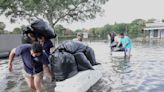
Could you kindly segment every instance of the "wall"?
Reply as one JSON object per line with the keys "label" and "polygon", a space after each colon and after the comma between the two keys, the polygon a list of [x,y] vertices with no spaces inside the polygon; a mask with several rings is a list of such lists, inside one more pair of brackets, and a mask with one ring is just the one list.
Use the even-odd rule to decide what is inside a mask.
{"label": "wall", "polygon": [[164,29],[163,29],[161,30],[160,31],[162,40],[164,37]]}
{"label": "wall", "polygon": [[4,35],[0,35],[0,52],[4,52],[9,51],[13,48],[21,44],[21,35],[20,34],[16,35],[18,34],[6,34]]}

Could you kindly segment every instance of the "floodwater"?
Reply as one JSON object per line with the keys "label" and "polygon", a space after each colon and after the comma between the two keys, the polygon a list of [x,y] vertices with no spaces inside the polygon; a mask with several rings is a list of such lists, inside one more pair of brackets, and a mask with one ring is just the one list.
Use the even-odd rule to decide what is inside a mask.
{"label": "floodwater", "polygon": [[[164,52],[163,48],[164,46],[164,42],[154,42],[146,43],[136,42],[133,44],[132,55],[130,59],[131,60],[126,59],[123,57],[123,53],[118,52],[113,53],[113,56],[111,56],[111,53],[107,43],[101,42],[96,42],[92,43],[88,43],[95,51],[97,61],[101,63],[103,67],[102,72],[103,76],[94,86],[90,88],[88,92],[164,92]],[[14,69],[12,73],[9,73],[7,69],[7,60],[0,60],[0,92],[29,92],[29,90],[21,72],[22,68],[22,63],[19,58],[14,60]],[[47,92],[52,92],[49,90],[53,90],[53,85],[51,85],[46,81],[44,82],[48,90]]]}
{"label": "floodwater", "polygon": [[154,41],[154,42],[145,43],[137,42],[133,44],[132,55],[130,59],[131,60],[126,59],[123,57],[123,53],[121,54],[117,52],[119,54],[114,53],[115,56],[110,56],[110,51],[106,50],[109,49],[107,45],[103,43],[95,44],[93,44],[93,47],[96,53],[96,54],[98,61],[102,62],[103,68],[103,77],[87,92],[164,92],[164,51],[163,46],[164,48],[164,43],[162,42],[158,42]]}

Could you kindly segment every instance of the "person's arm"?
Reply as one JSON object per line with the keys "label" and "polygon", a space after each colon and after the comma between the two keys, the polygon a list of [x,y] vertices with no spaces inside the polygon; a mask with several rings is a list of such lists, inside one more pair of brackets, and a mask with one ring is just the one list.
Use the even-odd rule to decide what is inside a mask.
{"label": "person's arm", "polygon": [[24,44],[22,45],[21,45],[11,50],[9,57],[8,68],[9,71],[12,72],[12,63],[14,59],[15,55],[16,56],[22,55],[20,54],[22,53],[27,49],[32,46],[30,44],[26,45],[28,44]]}
{"label": "person's arm", "polygon": [[119,41],[116,47],[119,47],[121,43],[120,41]]}
{"label": "person's arm", "polygon": [[123,47],[126,47],[129,43],[130,42],[126,42],[125,46]]}
{"label": "person's arm", "polygon": [[121,39],[117,39],[118,44],[117,45],[116,47],[119,47],[121,44]]}
{"label": "person's arm", "polygon": [[51,82],[52,80],[52,73],[48,65],[49,64],[43,64],[44,73],[45,71],[47,75]]}
{"label": "person's arm", "polygon": [[49,55],[51,54],[54,48],[53,49],[54,46],[51,40],[46,40],[48,41],[44,43],[45,47],[46,48],[44,48],[46,53]]}
{"label": "person's arm", "polygon": [[9,56],[8,69],[11,73],[12,71],[12,63],[14,59],[15,55],[16,49],[17,48],[12,49]]}
{"label": "person's arm", "polygon": [[49,54],[53,53],[51,52],[54,51],[54,47],[55,47],[51,41],[50,39],[50,42],[49,49],[50,47]]}

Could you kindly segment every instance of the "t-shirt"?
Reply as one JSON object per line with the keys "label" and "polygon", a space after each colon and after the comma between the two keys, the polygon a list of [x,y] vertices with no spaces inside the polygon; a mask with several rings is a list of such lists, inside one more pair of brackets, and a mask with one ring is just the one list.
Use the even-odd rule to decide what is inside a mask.
{"label": "t-shirt", "polygon": [[21,56],[24,66],[25,71],[30,74],[35,74],[43,71],[43,64],[47,65],[48,63],[49,65],[49,62],[47,54],[44,52],[39,56],[37,57],[33,57],[30,52],[31,48],[31,44],[23,44],[19,46],[16,48],[16,56]]}
{"label": "t-shirt", "polygon": [[[125,37],[120,39],[120,41],[124,47],[125,46],[125,48],[132,48],[132,42],[131,39],[128,36],[125,36]],[[127,46],[126,43],[128,43]],[[126,45],[126,46],[125,45]]]}
{"label": "t-shirt", "polygon": [[50,48],[54,47],[53,46],[53,42],[52,44],[51,40],[46,40],[44,43],[43,48],[48,56],[50,55]]}

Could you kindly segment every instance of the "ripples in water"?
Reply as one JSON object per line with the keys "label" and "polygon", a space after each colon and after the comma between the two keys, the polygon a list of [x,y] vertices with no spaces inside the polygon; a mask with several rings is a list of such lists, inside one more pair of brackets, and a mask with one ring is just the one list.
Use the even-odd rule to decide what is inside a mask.
{"label": "ripples in water", "polygon": [[[93,86],[88,92],[163,92],[164,90],[164,56],[163,58],[164,53],[163,46],[164,44],[162,43],[157,44],[151,43],[141,44],[135,43],[134,47],[132,50],[132,56],[130,60],[124,59],[123,56],[109,56],[110,53],[107,54],[106,50],[104,50],[100,49],[101,48],[107,49],[110,50],[108,48],[107,45],[94,44],[96,45],[94,46],[92,46],[96,49],[93,50],[100,53],[95,53],[99,56],[100,55],[104,56],[102,57],[100,57],[103,64],[102,64],[104,68],[103,72],[103,76],[100,81]],[[103,57],[108,57],[112,59],[110,61]],[[95,48],[99,48],[98,50]]]}

